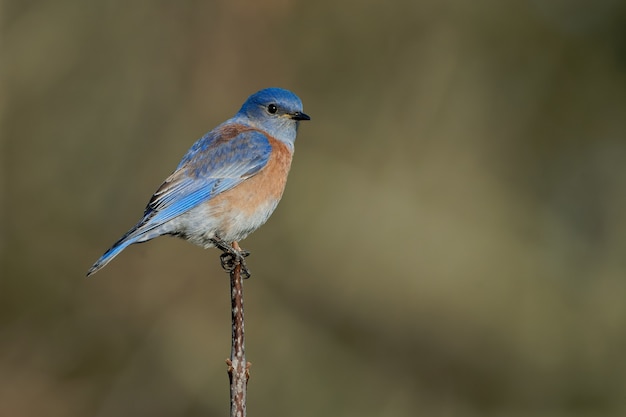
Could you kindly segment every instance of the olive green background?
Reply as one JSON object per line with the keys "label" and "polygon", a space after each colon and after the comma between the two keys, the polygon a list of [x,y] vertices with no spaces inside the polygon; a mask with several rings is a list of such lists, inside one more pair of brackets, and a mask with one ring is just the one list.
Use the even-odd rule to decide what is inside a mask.
{"label": "olive green background", "polygon": [[264,87],[280,86],[298,93],[313,121],[301,124],[294,162],[283,201],[269,222],[241,245],[253,253],[248,262],[254,277],[245,282],[247,353],[252,364],[248,406],[250,416],[512,416],[622,416],[626,414],[626,10],[624,1],[460,0],[330,1],[6,1],[2,4],[1,69],[0,296],[0,416],[227,416],[228,382],[224,360],[230,352],[229,280],[219,267],[218,254],[169,237],[130,247],[91,280],[83,277],[90,265],[140,217],[149,198],[197,137],[235,113],[248,95]]}

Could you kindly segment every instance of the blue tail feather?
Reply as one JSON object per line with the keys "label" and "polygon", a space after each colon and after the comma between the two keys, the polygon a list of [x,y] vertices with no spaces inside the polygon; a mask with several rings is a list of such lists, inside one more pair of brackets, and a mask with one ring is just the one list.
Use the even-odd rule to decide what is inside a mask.
{"label": "blue tail feather", "polygon": [[86,275],[88,277],[96,272],[105,266],[123,250],[131,244],[144,242],[162,235],[162,230],[152,225],[149,221],[153,215],[155,213],[147,210],[144,216],[144,218],[126,233],[109,249],[98,259],[88,271]]}
{"label": "blue tail feather", "polygon": [[137,242],[137,237],[129,239],[125,236],[117,242],[98,259],[88,271],[86,275],[88,277],[96,272],[102,268],[106,265],[123,250],[128,246]]}

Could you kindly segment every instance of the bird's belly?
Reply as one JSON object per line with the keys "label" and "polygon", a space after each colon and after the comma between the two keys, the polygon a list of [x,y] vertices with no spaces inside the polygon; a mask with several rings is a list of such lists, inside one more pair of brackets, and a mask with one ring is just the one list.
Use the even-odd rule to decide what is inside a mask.
{"label": "bird's belly", "polygon": [[255,210],[243,210],[237,207],[223,203],[199,206],[191,210],[180,219],[181,223],[178,229],[182,231],[179,236],[197,245],[207,248],[214,246],[210,239],[219,238],[227,242],[241,241],[266,222],[278,204],[278,199],[271,199],[257,206]]}

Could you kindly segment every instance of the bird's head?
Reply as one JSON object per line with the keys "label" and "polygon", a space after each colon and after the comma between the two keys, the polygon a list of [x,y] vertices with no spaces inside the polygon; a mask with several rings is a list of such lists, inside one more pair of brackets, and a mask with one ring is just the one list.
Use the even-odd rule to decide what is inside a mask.
{"label": "bird's head", "polygon": [[295,140],[298,126],[300,121],[305,120],[310,120],[310,117],[304,113],[302,103],[298,96],[290,91],[279,88],[268,88],[255,93],[248,98],[237,114],[236,118],[254,127],[264,131],[279,140],[292,146]]}

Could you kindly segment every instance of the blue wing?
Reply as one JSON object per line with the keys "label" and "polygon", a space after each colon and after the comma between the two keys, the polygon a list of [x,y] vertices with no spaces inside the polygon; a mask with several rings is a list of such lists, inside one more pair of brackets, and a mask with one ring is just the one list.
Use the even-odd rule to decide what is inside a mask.
{"label": "blue wing", "polygon": [[174,218],[203,202],[209,200],[217,195],[234,187],[259,172],[268,162],[272,149],[268,139],[264,134],[256,130],[239,131],[230,141],[222,135],[207,135],[196,143],[185,156],[174,173],[165,181],[153,196],[146,209],[144,217],[151,229],[157,227]]}
{"label": "blue wing", "polygon": [[240,125],[229,125],[225,124],[208,133],[194,144],[184,157],[173,174],[169,176],[152,197],[147,206],[142,220],[111,247],[89,270],[88,277],[104,266],[125,248],[131,244],[148,240],[161,235],[160,231],[154,230],[198,205],[236,186],[259,172],[267,163],[270,157],[272,148],[266,135],[259,131]]}

